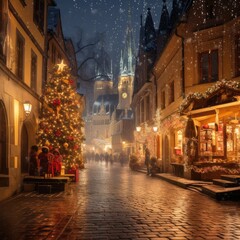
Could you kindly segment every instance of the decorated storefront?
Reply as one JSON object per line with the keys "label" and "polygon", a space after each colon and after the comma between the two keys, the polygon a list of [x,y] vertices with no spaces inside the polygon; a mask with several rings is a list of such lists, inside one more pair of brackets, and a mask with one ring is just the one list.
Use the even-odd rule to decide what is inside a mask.
{"label": "decorated storefront", "polygon": [[180,106],[180,115],[187,118],[187,124],[185,129],[184,164],[185,177],[193,179],[210,180],[226,174],[240,174],[240,89],[240,82],[223,80],[218,82],[203,93],[196,93],[188,95],[188,96]]}

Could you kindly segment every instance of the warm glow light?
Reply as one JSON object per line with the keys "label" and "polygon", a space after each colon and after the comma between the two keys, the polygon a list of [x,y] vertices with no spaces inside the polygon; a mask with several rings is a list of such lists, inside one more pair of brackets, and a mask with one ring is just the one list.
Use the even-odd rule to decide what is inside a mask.
{"label": "warm glow light", "polygon": [[141,127],[139,125],[137,128],[136,126],[136,131],[139,132],[141,131]]}
{"label": "warm glow light", "polygon": [[61,71],[59,72],[63,71],[64,67],[68,65],[64,64],[64,63],[63,59],[60,64],[56,64],[58,65],[58,71]]}
{"label": "warm glow light", "polygon": [[26,116],[28,116],[31,112],[32,108],[32,104],[30,102],[26,101],[23,105]]}
{"label": "warm glow light", "polygon": [[158,131],[158,127],[154,126],[153,129],[154,132],[157,132]]}

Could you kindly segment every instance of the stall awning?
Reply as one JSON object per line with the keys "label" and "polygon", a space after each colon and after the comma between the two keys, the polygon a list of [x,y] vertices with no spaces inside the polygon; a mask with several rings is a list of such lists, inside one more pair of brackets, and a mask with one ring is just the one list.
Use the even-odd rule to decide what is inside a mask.
{"label": "stall awning", "polygon": [[216,114],[219,120],[222,119],[235,118],[233,117],[237,114],[236,113],[240,112],[240,102],[236,101],[238,102],[235,102],[224,104],[206,108],[204,108],[188,112],[186,116],[190,116],[203,124],[210,122],[215,122],[216,118]]}

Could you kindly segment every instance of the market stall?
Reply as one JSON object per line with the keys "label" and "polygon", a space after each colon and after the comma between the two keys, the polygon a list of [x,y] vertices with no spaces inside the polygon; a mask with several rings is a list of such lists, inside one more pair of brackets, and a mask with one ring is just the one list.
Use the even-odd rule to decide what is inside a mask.
{"label": "market stall", "polygon": [[[188,121],[193,120],[197,135],[195,136],[187,136],[186,148],[185,165],[189,172],[190,170],[190,178],[194,179],[209,180],[214,178],[218,178],[223,174],[240,174],[240,170],[239,166],[240,162],[240,103],[239,99],[240,93],[239,83],[234,81],[220,81],[210,88],[204,93],[195,93],[188,96],[180,107],[180,114],[185,115],[188,119]],[[189,127],[187,124],[186,131],[189,131]]]}

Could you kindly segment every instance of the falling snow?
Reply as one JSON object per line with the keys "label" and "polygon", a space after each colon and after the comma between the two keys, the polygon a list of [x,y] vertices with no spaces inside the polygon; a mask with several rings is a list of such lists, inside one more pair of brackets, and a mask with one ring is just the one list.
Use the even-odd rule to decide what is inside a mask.
{"label": "falling snow", "polygon": [[[94,36],[98,33],[104,32],[106,35],[107,45],[107,50],[113,58],[113,64],[117,66],[119,65],[120,56],[120,52],[123,47],[125,34],[127,26],[129,3],[131,7],[132,25],[135,38],[135,44],[137,47],[140,27],[140,16],[143,15],[143,22],[145,19],[148,7],[150,7],[155,26],[155,28],[158,28],[162,6],[162,1],[148,0],[139,1],[135,0],[124,0],[120,1],[110,0],[73,0],[69,1],[61,0],[56,0],[57,4],[61,11],[62,22],[64,34],[71,37],[76,42],[79,37],[79,29],[83,29],[85,38],[88,39]],[[167,0],[167,4],[169,11],[171,11],[172,5],[172,0]]]}

